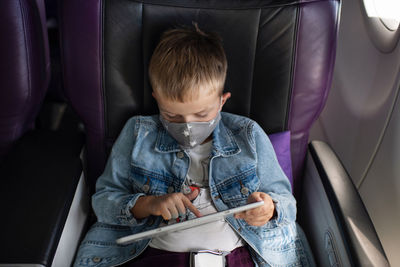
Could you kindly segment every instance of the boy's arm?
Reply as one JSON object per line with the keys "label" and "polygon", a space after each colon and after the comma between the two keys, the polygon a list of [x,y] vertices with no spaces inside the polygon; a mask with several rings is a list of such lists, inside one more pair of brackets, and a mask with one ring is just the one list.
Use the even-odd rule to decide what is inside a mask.
{"label": "boy's arm", "polygon": [[140,196],[144,196],[146,194],[134,192],[129,176],[131,156],[132,149],[136,142],[137,130],[137,126],[136,118],[131,118],[125,125],[114,145],[108,159],[104,172],[98,179],[96,183],[96,192],[92,197],[92,206],[99,222],[110,224],[127,225],[144,224],[146,220],[137,221],[133,216],[130,211]]}
{"label": "boy's arm", "polygon": [[271,228],[297,220],[296,219],[296,201],[291,192],[291,186],[289,181],[280,166],[272,145],[268,137],[263,130],[256,122],[251,125],[252,129],[248,132],[252,135],[250,138],[254,150],[257,156],[257,175],[260,180],[260,187],[258,191],[266,193],[272,198],[275,208],[274,212],[275,214],[269,222],[264,227]]}

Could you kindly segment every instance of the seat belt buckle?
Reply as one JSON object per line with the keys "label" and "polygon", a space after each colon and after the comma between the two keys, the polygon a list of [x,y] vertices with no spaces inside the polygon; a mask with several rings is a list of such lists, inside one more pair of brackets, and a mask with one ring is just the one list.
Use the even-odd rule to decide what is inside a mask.
{"label": "seat belt buckle", "polygon": [[229,252],[218,251],[208,250],[198,250],[200,251],[196,251],[190,252],[190,267],[209,267],[211,266],[216,267],[225,267],[225,256],[229,254]]}

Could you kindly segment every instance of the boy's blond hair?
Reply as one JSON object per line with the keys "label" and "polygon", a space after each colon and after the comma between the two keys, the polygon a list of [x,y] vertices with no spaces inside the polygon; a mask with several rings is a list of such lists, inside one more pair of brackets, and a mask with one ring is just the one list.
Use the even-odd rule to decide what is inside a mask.
{"label": "boy's blond hair", "polygon": [[200,30],[196,23],[194,28],[182,28],[169,30],[163,33],[161,39],[154,52],[150,61],[149,72],[150,82],[154,91],[158,94],[171,101],[186,102],[197,98],[201,90],[208,90],[207,94],[217,92],[221,95],[223,90],[227,71],[227,62],[221,39],[217,34],[211,33],[206,33]]}

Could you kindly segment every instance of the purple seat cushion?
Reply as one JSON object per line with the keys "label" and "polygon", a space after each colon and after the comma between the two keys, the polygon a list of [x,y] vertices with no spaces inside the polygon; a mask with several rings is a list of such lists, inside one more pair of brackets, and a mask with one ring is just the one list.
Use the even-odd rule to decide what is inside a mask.
{"label": "purple seat cushion", "polygon": [[288,178],[293,188],[292,162],[291,159],[291,155],[290,144],[291,140],[290,131],[284,131],[286,132],[281,132],[268,135],[275,151],[279,163],[282,169]]}

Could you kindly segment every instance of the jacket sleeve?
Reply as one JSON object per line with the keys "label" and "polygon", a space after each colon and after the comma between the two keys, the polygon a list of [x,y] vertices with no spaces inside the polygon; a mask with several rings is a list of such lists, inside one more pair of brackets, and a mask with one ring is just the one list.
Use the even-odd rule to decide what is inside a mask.
{"label": "jacket sleeve", "polygon": [[291,191],[291,184],[281,168],[272,145],[268,137],[263,130],[256,122],[251,123],[252,130],[248,131],[253,135],[250,139],[254,150],[257,156],[257,175],[261,181],[259,191],[269,194],[274,202],[277,215],[264,226],[267,228],[273,228],[284,224],[293,223],[296,219],[296,201]]}
{"label": "jacket sleeve", "polygon": [[102,175],[98,179],[96,183],[96,192],[92,197],[92,206],[99,222],[117,225],[126,225],[130,226],[141,225],[145,223],[147,219],[136,220],[130,211],[139,197],[145,195],[142,193],[133,192],[132,184],[129,179],[131,152],[136,141],[138,123],[136,121],[138,117],[132,117],[125,125],[118,138],[113,146],[104,171]]}

